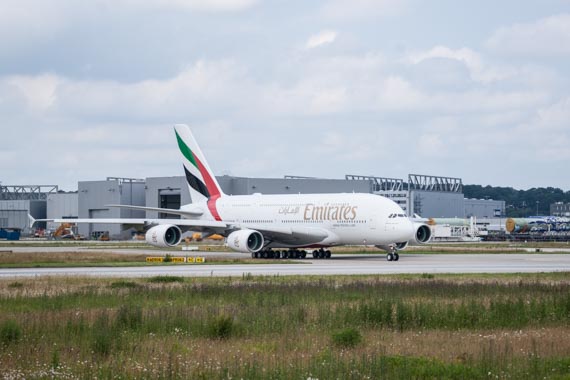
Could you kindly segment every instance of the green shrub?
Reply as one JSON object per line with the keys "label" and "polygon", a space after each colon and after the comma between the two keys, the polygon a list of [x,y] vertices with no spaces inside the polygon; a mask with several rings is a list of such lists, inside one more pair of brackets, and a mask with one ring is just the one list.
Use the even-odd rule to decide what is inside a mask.
{"label": "green shrub", "polygon": [[51,365],[53,370],[57,370],[60,366],[60,357],[59,352],[56,348],[53,352],[51,361]]}
{"label": "green shrub", "polygon": [[8,320],[3,322],[0,326],[0,344],[8,344],[16,342],[20,339],[22,334],[21,329],[19,325],[16,321],[12,320]]}
{"label": "green shrub", "polygon": [[163,260],[164,263],[172,262],[172,256],[170,254],[166,254]]}
{"label": "green shrub", "polygon": [[100,315],[95,322],[92,329],[92,338],[91,347],[94,353],[104,356],[106,356],[110,354],[113,347],[115,336],[115,332],[111,328],[107,314]]}
{"label": "green shrub", "polygon": [[218,339],[227,339],[231,336],[235,329],[234,322],[232,317],[222,315],[212,320],[208,325],[208,333],[211,338]]}
{"label": "green shrub", "polygon": [[155,283],[169,283],[180,282],[184,282],[184,278],[179,276],[174,276],[164,275],[162,276],[156,276],[149,278],[148,282]]}
{"label": "green shrub", "polygon": [[110,288],[116,289],[125,288],[131,289],[139,287],[140,285],[135,282],[131,281],[119,280],[121,281],[116,281],[111,283],[110,286]]}
{"label": "green shrub", "polygon": [[131,305],[122,305],[119,309],[117,313],[116,322],[117,326],[121,328],[127,328],[132,330],[136,330],[142,325],[143,321],[143,315],[141,306]]}
{"label": "green shrub", "polygon": [[333,344],[339,347],[344,348],[352,348],[356,346],[361,343],[362,339],[362,335],[357,329],[353,328],[348,328],[337,332],[332,334],[332,340]]}

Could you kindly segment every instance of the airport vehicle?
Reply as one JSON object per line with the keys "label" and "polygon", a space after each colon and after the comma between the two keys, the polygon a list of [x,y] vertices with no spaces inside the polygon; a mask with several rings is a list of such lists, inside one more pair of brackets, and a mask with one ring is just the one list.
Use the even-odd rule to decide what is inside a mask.
{"label": "airport vehicle", "polygon": [[177,209],[169,209],[124,205],[107,205],[113,207],[160,212],[181,217],[181,219],[76,219],[74,223],[119,223],[131,226],[141,226],[147,228],[145,237],[148,244],[159,247],[168,247],[180,244],[183,232],[192,231],[202,232],[203,237],[216,234],[226,237],[226,245],[233,250],[251,254],[253,258],[306,258],[307,252],[303,248],[311,249],[314,258],[327,258],[331,256],[330,247],[342,245],[368,245],[387,250],[387,261],[399,261],[398,251],[404,249],[410,241],[425,243],[431,239],[431,229],[426,223],[410,220],[395,202],[379,195],[356,193],[328,194],[297,194],[267,195],[259,194],[232,196],[224,194],[188,126],[175,125],[175,134],[182,157],[184,170],[192,202]]}

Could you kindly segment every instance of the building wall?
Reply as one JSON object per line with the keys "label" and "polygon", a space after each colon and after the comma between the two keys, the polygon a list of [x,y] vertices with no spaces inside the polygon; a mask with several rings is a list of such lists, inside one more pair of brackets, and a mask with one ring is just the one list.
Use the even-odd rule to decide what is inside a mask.
{"label": "building wall", "polygon": [[463,218],[465,213],[464,204],[464,197],[462,193],[442,192],[416,191],[410,191],[410,207],[411,211],[410,215],[418,214],[422,217],[429,218]]}
{"label": "building wall", "polygon": [[[71,219],[78,218],[78,195],[77,191],[72,193],[59,193],[49,194],[47,197],[47,209],[46,211],[47,219]],[[48,222],[46,228],[53,231],[59,227],[59,223]]]}
{"label": "building wall", "polygon": [[[143,206],[146,204],[146,182],[123,182],[119,184],[120,204],[128,205]],[[120,209],[120,214],[122,218],[145,218],[145,211],[126,209]]]}
{"label": "building wall", "polygon": [[46,219],[46,201],[40,200],[2,200],[0,203],[0,228],[13,228],[20,229],[23,235],[30,234],[34,228],[42,227],[42,224],[35,225],[32,230],[30,226],[30,222],[28,214],[37,219]]}
{"label": "building wall", "polygon": [[469,217],[473,216],[477,218],[496,218],[505,215],[505,201],[494,200],[476,199],[464,199],[465,217]]}
{"label": "building wall", "polygon": [[556,202],[558,203],[551,204],[550,207],[550,215],[554,216],[565,217],[570,217],[570,203]]}
{"label": "building wall", "polygon": [[0,228],[16,228],[21,229],[23,234],[30,233],[28,214],[30,211],[30,201],[22,200],[4,200],[0,202]]}
{"label": "building wall", "polygon": [[[180,195],[180,205],[191,203],[188,187],[185,177],[179,176],[173,177],[152,177],[146,179],[146,207],[160,207],[160,201],[161,195]],[[160,213],[148,211],[146,214],[148,218],[158,218]]]}
{"label": "building wall", "polygon": [[[144,212],[140,211],[123,209],[105,206],[111,204],[127,204],[145,206],[144,195],[145,187],[144,183],[135,183],[125,182],[121,183],[117,180],[101,181],[82,181],[78,183],[78,218],[144,218]],[[123,226],[119,224],[91,224],[81,223],[78,227],[79,234],[90,237],[93,232],[102,232],[107,231],[111,237],[116,237],[122,235]],[[134,203],[128,203],[130,199]]]}
{"label": "building wall", "polygon": [[246,195],[255,193],[268,194],[310,194],[333,193],[370,193],[372,188],[372,182],[368,180],[322,179],[272,178],[250,178],[240,177],[223,176],[216,177],[225,194],[232,195]]}

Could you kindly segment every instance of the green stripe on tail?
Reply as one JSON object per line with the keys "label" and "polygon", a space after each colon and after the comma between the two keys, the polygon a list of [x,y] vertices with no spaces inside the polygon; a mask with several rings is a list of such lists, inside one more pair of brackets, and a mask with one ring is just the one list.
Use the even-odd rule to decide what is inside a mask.
{"label": "green stripe on tail", "polygon": [[198,164],[197,163],[191,150],[185,143],[181,138],[175,130],[175,132],[179,148],[185,158],[189,161],[199,170]]}

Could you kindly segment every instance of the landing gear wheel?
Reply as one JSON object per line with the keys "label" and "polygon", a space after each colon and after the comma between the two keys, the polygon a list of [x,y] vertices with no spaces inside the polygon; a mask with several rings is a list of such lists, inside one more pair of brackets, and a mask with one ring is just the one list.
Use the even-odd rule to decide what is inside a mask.
{"label": "landing gear wheel", "polygon": [[325,255],[325,251],[324,250],[320,250],[318,254],[318,258],[320,259],[324,259],[326,254]]}
{"label": "landing gear wheel", "polygon": [[399,259],[399,254],[398,253],[394,253],[394,261],[398,261]]}
{"label": "landing gear wheel", "polygon": [[313,258],[317,259],[319,255],[319,252],[316,250],[315,249],[312,253]]}
{"label": "landing gear wheel", "polygon": [[330,259],[332,254],[331,255],[331,251],[330,250],[326,250],[325,253],[325,257],[326,259]]}
{"label": "landing gear wheel", "polygon": [[302,252],[301,250],[301,254],[300,258],[302,259],[305,259],[306,258],[307,252],[303,250]]}
{"label": "landing gear wheel", "polygon": [[387,259],[387,261],[393,261],[394,259],[394,255],[392,253],[388,253],[386,257]]}

